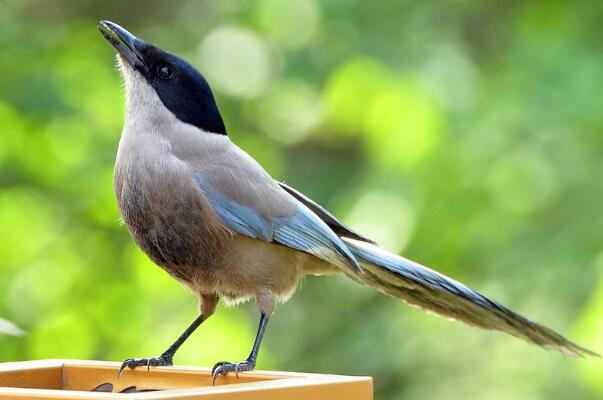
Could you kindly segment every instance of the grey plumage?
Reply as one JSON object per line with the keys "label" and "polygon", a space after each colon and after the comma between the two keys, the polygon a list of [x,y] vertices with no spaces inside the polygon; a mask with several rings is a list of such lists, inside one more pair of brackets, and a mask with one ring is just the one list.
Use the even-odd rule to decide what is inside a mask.
{"label": "grey plumage", "polygon": [[[249,358],[244,363],[216,365],[216,374],[254,367],[260,340],[277,299],[287,300],[301,278],[309,274],[344,273],[359,282],[372,286],[385,293],[442,316],[456,319],[481,328],[500,330],[546,347],[551,347],[571,355],[595,354],[448,277],[381,249],[372,241],[352,231],[321,206],[297,190],[276,181],[250,156],[230,141],[217,110],[212,94],[201,75],[183,60],[139,40],[117,25],[105,21],[100,30],[120,52],[120,64],[126,83],[126,117],[115,164],[115,189],[121,214],[131,234],[141,248],[159,265],[200,296],[201,316],[161,358],[126,360],[124,366],[169,364],[175,350],[201,322],[214,312],[218,296],[233,302],[255,297],[262,315],[258,337]],[[190,115],[197,101],[201,115]],[[219,127],[219,132],[208,131],[209,127]],[[202,93],[191,91],[191,85]]]}

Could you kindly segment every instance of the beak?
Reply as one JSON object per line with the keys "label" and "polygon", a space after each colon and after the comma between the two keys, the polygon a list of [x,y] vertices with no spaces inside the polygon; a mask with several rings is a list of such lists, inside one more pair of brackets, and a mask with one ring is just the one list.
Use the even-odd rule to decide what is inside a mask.
{"label": "beak", "polygon": [[132,67],[147,69],[144,58],[139,49],[144,42],[120,26],[110,21],[101,20],[98,27],[102,35]]}

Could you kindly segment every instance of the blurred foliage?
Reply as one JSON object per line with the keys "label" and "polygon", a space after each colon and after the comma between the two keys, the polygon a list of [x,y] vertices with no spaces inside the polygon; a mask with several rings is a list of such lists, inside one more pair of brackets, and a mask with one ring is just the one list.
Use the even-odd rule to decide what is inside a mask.
{"label": "blurred foliage", "polygon": [[[385,2],[296,0],[147,2],[7,0],[0,2],[0,135],[0,218],[3,233],[0,242],[0,315],[28,332],[24,337],[0,335],[0,361],[56,357],[71,357],[114,360],[159,354],[197,314],[196,300],[139,252],[120,223],[112,189],[112,167],[123,118],[123,93],[111,49],[95,30],[98,19],[112,19],[144,38],[187,57],[206,74],[216,92],[231,138],[254,156],[278,179],[284,179],[328,207],[350,225],[378,239],[384,246],[455,277],[596,350],[603,351],[603,212],[603,105],[603,5],[598,1],[504,2],[495,1]],[[435,318],[341,278],[308,278],[290,302],[277,308],[260,357],[259,368],[373,375],[378,399],[600,399],[603,395],[603,363],[599,360],[572,360],[496,333],[483,332]],[[222,359],[241,360],[250,348],[258,317],[253,303],[235,309],[221,309],[177,353],[176,363],[206,365]]]}

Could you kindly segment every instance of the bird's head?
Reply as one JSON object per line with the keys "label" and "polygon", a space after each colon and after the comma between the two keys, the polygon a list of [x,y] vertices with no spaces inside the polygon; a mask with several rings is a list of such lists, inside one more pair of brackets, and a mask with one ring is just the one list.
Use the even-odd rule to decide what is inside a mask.
{"label": "bird's head", "polygon": [[[136,113],[145,112],[158,112],[152,108],[164,107],[181,121],[195,126],[207,132],[226,135],[226,131],[212,92],[207,82],[201,74],[185,60],[158,47],[143,41],[115,23],[105,20],[100,22],[99,29],[104,38],[117,50],[119,61],[126,85],[127,102],[126,106],[128,114],[136,109]],[[156,104],[159,98],[161,105]]]}

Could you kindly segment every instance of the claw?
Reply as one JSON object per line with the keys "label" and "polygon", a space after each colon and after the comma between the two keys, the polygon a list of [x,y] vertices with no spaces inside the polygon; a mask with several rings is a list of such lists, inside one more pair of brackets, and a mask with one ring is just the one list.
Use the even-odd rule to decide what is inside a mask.
{"label": "claw", "polygon": [[117,379],[119,380],[123,372],[126,368],[131,368],[131,362],[135,360],[131,359],[126,359],[121,365],[118,371],[117,375]]}
{"label": "claw", "polygon": [[239,372],[250,371],[254,369],[255,365],[255,360],[249,359],[239,363],[233,363],[222,361],[215,364],[211,371],[212,377],[212,386],[214,386],[216,380],[219,375],[223,375],[224,376],[228,374],[228,372],[234,372],[237,378],[239,377]]}
{"label": "claw", "polygon": [[211,372],[212,378],[212,386],[215,386],[215,382],[218,376],[221,375],[225,375],[227,371],[224,371],[222,367],[229,363],[226,361],[220,361],[215,364],[212,368]]}
{"label": "claw", "polygon": [[125,371],[124,370],[126,367],[124,362],[122,365],[121,363],[121,366],[117,372],[117,379],[118,381],[121,376],[121,373]]}
{"label": "claw", "polygon": [[217,378],[218,374],[219,376],[219,371],[218,373],[214,372],[212,372],[212,386],[215,386],[215,382]]}
{"label": "claw", "polygon": [[229,363],[225,361],[219,361],[213,366],[211,371],[212,377],[215,373],[215,372],[221,365]]}

